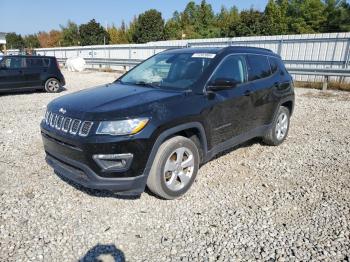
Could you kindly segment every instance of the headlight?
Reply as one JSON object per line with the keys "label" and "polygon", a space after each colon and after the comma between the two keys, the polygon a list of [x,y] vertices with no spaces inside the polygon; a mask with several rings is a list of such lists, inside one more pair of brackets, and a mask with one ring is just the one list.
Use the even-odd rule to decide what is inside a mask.
{"label": "headlight", "polygon": [[146,126],[150,119],[146,118],[138,118],[136,119],[131,119],[116,121],[106,121],[100,122],[99,126],[96,132],[98,134],[119,135],[131,135],[135,134],[139,132]]}

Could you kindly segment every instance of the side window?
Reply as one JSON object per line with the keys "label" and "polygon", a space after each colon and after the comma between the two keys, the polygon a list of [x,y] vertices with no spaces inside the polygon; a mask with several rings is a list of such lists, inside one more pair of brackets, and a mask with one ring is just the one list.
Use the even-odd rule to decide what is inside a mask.
{"label": "side window", "polygon": [[10,57],[12,58],[7,58],[2,61],[1,63],[3,67],[10,69],[18,69],[23,67],[22,62],[22,58],[18,57]]}
{"label": "side window", "polygon": [[32,68],[40,68],[44,66],[43,61],[43,59],[39,58],[26,58],[27,67]]}
{"label": "side window", "polygon": [[269,57],[270,67],[271,65],[271,70],[272,74],[276,73],[278,71],[279,67],[279,63],[277,59],[273,57]]}
{"label": "side window", "polygon": [[11,60],[11,58],[7,58],[1,61],[1,67],[4,68],[10,68]]}
{"label": "side window", "polygon": [[244,83],[246,80],[246,69],[245,60],[243,56],[235,55],[231,55],[227,57],[224,60],[217,69],[211,79],[211,83],[219,79],[221,79],[233,81],[239,83]]}
{"label": "side window", "polygon": [[250,81],[252,81],[260,79],[267,77],[271,75],[271,70],[269,62],[267,56],[257,55],[247,55],[248,65],[249,82]]}
{"label": "side window", "polygon": [[50,62],[50,60],[48,59],[43,58],[42,60],[43,62],[44,67],[48,67]]}
{"label": "side window", "polygon": [[287,73],[287,71],[283,62],[281,59],[273,57],[269,57],[270,64],[272,73],[274,74],[274,73],[278,72],[282,75]]}

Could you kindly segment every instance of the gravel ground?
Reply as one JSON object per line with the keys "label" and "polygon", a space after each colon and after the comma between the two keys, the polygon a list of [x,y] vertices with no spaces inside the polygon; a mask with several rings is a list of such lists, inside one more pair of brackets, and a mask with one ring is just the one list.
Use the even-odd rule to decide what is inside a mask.
{"label": "gravel ground", "polygon": [[210,261],[244,260],[295,261],[305,260],[350,261],[350,93],[334,92],[323,93],[315,90],[297,89],[297,106],[292,120],[290,134],[285,143],[278,147],[263,146],[258,140],[250,142],[217,158],[201,167],[196,182],[186,196],[174,201],[164,201],[145,193],[138,199],[124,199],[108,193],[83,189],[60,179],[45,162],[39,128],[39,123],[44,113],[46,104],[55,97],[91,86],[112,81],[116,75],[111,73],[98,73],[94,72],[76,73],[65,72],[67,83],[67,90],[59,94],[31,93],[0,96],[0,193],[1,197],[0,216],[0,261],[95,261],[98,257],[102,261]]}

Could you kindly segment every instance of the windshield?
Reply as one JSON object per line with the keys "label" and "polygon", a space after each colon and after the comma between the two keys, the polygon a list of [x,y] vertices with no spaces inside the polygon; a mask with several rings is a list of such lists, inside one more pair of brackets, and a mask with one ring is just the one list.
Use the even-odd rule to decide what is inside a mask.
{"label": "windshield", "polygon": [[179,54],[163,53],[155,56],[144,62],[121,78],[120,81],[125,84],[133,84],[159,88],[164,88],[187,89],[200,78],[203,72],[215,56],[215,54],[203,53],[183,53]]}

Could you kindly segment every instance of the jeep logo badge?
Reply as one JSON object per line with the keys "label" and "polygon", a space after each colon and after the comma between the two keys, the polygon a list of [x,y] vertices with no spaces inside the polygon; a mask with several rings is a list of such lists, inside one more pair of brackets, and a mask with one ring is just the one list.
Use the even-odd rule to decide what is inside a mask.
{"label": "jeep logo badge", "polygon": [[59,111],[60,113],[65,114],[66,112],[67,111],[63,108],[60,108]]}

